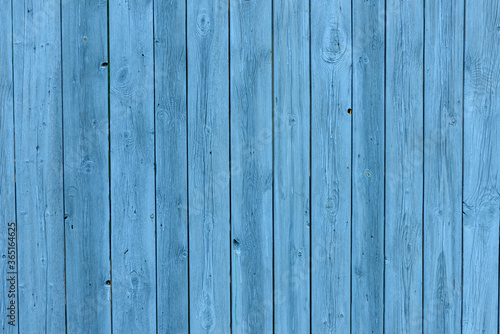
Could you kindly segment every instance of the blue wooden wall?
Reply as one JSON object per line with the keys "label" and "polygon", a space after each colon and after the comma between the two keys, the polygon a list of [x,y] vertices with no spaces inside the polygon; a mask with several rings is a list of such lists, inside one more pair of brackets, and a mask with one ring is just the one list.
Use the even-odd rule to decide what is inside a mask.
{"label": "blue wooden wall", "polygon": [[[0,321],[2,333],[284,333],[499,333],[500,147],[500,3],[496,0],[77,0],[0,0],[0,290]],[[17,223],[15,233],[7,228]]]}

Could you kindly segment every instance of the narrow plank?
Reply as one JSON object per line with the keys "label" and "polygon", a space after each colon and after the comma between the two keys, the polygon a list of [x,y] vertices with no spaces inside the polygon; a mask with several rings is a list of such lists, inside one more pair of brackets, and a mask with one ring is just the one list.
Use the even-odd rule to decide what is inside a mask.
{"label": "narrow plank", "polygon": [[312,332],[327,333],[350,333],[351,261],[351,135],[352,118],[348,111],[351,107],[352,63],[351,0],[320,0],[311,2],[311,75],[312,95],[311,144],[312,152],[311,165],[312,219],[311,223],[312,263]]}
{"label": "narrow plank", "polygon": [[188,298],[188,241],[187,210],[188,206],[187,191],[187,140],[186,80],[186,3],[182,1],[164,1],[156,0],[154,4],[155,62],[155,101],[156,163],[157,178],[156,183],[157,233],[157,293],[158,333],[187,333],[189,313]]}
{"label": "narrow plank", "polygon": [[273,328],[273,237],[272,204],[272,59],[272,2],[264,0],[235,0],[230,2],[230,41],[231,137],[231,185],[232,283],[232,333],[271,333]]}
{"label": "narrow plank", "polygon": [[65,297],[64,266],[64,235],[62,147],[63,143],[62,130],[61,34],[60,1],[50,0],[39,2],[28,0],[13,2],[14,60],[14,98],[16,141],[16,178],[18,223],[19,287],[19,333],[65,333],[65,306],[63,301]]}
{"label": "narrow plank", "polygon": [[463,107],[463,43],[464,1],[440,1],[426,2],[425,11],[425,58],[424,143],[424,263],[424,333],[461,333],[462,239],[462,129]]}
{"label": "narrow plank", "polygon": [[498,56],[500,49],[500,3],[493,0],[481,0],[477,1],[466,1],[465,66],[464,153],[463,228],[463,333],[493,333],[498,331],[498,319],[499,313],[498,300],[499,284],[498,270],[499,262],[500,180],[500,161],[498,155],[500,151],[500,97],[498,93],[500,80],[500,60]]}
{"label": "narrow plank", "polygon": [[153,33],[153,2],[131,2],[123,0],[109,2],[110,89],[111,191],[111,243],[112,277],[112,317],[113,331],[119,333],[156,332],[156,276],[155,245],[155,181],[154,158],[154,90]]}
{"label": "narrow plank", "polygon": [[189,215],[189,240],[193,240],[189,248],[190,333],[230,333],[230,245],[228,241],[230,237],[229,158],[229,122],[228,9],[228,0],[188,0],[187,6],[188,93]]}
{"label": "narrow plank", "polygon": [[385,271],[385,315],[384,324],[386,333],[422,333],[422,251],[423,159],[423,38],[424,11],[423,0],[416,1],[388,0],[386,18],[386,186],[386,195],[385,210],[386,214],[385,241],[386,260]]}
{"label": "narrow plank", "polygon": [[109,241],[109,205],[108,86],[107,31],[107,3],[102,1],[98,3],[79,0],[77,1],[63,1],[62,6],[63,95],[64,123],[64,196],[65,210],[67,331],[72,333],[82,330],[94,333],[111,333],[111,307]]}
{"label": "narrow plank", "polygon": [[275,273],[274,292],[275,296],[274,305],[275,319],[274,330],[278,333],[310,333],[310,210],[309,185],[310,131],[309,23],[309,2],[303,1],[276,0],[274,4],[273,14],[274,48],[274,157],[274,269]]}
{"label": "narrow plank", "polygon": [[19,327],[18,317],[19,313],[18,302],[18,275],[9,273],[17,271],[17,240],[15,236],[17,232],[16,226],[15,203],[14,147],[13,110],[14,105],[13,96],[12,37],[12,9],[10,0],[2,0],[0,12],[0,31],[4,32],[3,37],[0,41],[0,143],[2,143],[0,150],[0,202],[2,206],[0,210],[0,223],[2,229],[0,243],[1,261],[0,268],[1,272],[0,276],[1,282],[0,287],[1,291],[0,310],[0,324],[1,332],[8,334],[18,333]]}
{"label": "narrow plank", "polygon": [[353,1],[353,8],[353,151],[352,204],[352,314],[351,325],[353,333],[383,333],[384,259],[384,113],[385,41],[385,0],[374,0],[372,1]]}

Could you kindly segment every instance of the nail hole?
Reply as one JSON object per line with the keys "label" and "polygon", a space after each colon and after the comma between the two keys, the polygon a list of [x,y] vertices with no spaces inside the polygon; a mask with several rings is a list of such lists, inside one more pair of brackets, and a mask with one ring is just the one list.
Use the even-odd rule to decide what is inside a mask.
{"label": "nail hole", "polygon": [[108,63],[107,62],[103,62],[101,65],[101,67],[107,67],[108,65]]}

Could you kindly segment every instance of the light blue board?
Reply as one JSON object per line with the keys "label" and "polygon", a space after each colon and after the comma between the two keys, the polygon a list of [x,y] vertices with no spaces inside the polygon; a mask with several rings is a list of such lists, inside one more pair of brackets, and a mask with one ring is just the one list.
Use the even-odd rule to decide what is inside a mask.
{"label": "light blue board", "polygon": [[232,333],[271,333],[273,328],[273,241],[272,196],[273,191],[272,154],[272,13],[271,2],[266,0],[232,0],[230,4],[230,76],[231,104],[230,109],[231,143],[231,219],[232,256],[231,260]]}
{"label": "light blue board", "polygon": [[110,216],[109,205],[108,80],[107,27],[107,3],[82,1],[62,1],[62,30],[64,137],[64,190],[66,253],[66,285],[67,329],[70,334],[84,329],[88,333],[111,333],[111,305],[109,223]]}
{"label": "light blue board", "polygon": [[463,333],[494,333],[498,331],[499,253],[500,192],[500,162],[499,158],[500,146],[500,62],[498,56],[500,52],[500,3],[494,0],[480,0],[476,1],[466,1],[465,42],[464,155],[463,228]]}
{"label": "light blue board", "polygon": [[351,329],[352,333],[383,333],[384,261],[384,133],[385,58],[385,0],[373,0],[371,1],[353,1],[353,165],[352,188],[352,310]]}
{"label": "light blue board", "polygon": [[424,142],[423,131],[423,56],[424,10],[423,1],[388,0],[386,6],[386,151],[385,210],[386,214],[385,227],[385,308],[384,327],[386,333],[422,333],[422,323],[423,279],[422,275],[423,255],[422,223],[423,203],[423,146]]}
{"label": "light blue board", "polygon": [[311,277],[312,333],[350,333],[351,261],[351,150],[352,114],[347,113],[352,107],[352,50],[351,21],[351,0],[319,0],[311,2],[311,88],[312,92],[311,119],[311,187],[312,199],[311,210],[312,218],[311,222],[312,268]]}
{"label": "light blue board", "polygon": [[424,156],[424,283],[423,291],[424,295],[423,313],[424,321],[424,333],[461,333],[462,241],[462,136],[463,102],[463,39],[464,5],[463,1],[438,0],[425,3],[425,78],[424,105],[425,109]]}
{"label": "light blue board", "polygon": [[182,1],[158,1],[154,2],[155,90],[156,174],[157,244],[157,291],[158,333],[187,333],[189,324],[188,287],[188,237],[187,214],[188,207],[187,164],[187,154],[186,67],[186,3]]}
{"label": "light blue board", "polygon": [[273,35],[274,49],[274,214],[274,329],[276,333],[310,333],[310,328],[310,206],[309,176],[310,140],[310,120],[309,31],[309,1],[301,1],[275,0],[274,5]]}
{"label": "light blue board", "polygon": [[[0,5],[0,30],[4,33],[0,43],[0,171],[0,203],[2,203],[0,210],[0,224],[1,228],[0,251],[1,260],[0,267],[1,292],[0,309],[0,325],[1,333],[9,334],[18,333],[19,326],[18,317],[19,313],[18,304],[18,277],[15,273],[17,269],[17,241],[14,234],[16,230],[12,223],[16,223],[15,206],[14,144],[13,111],[13,89],[12,44],[12,9],[10,0],[1,0]],[[14,281],[8,281],[12,276],[16,277]],[[12,308],[12,318],[8,318],[11,314],[11,310],[6,309]],[[13,307],[11,301],[15,302]]]}
{"label": "light blue board", "polygon": [[228,4],[227,0],[189,0],[187,4],[188,93],[189,215],[189,235],[190,245],[189,249],[190,333],[230,333],[230,237],[229,158],[229,119]]}
{"label": "light blue board", "polygon": [[143,2],[120,0],[109,2],[110,103],[111,177],[111,245],[112,289],[112,324],[114,333],[152,333],[156,331],[156,284],[155,215],[154,94],[153,15],[153,1]]}
{"label": "light blue board", "polygon": [[43,1],[13,1],[14,63],[14,92],[16,163],[16,190],[18,229],[19,280],[19,333],[65,333],[65,308],[64,245],[62,117],[61,43],[60,1],[50,0]]}

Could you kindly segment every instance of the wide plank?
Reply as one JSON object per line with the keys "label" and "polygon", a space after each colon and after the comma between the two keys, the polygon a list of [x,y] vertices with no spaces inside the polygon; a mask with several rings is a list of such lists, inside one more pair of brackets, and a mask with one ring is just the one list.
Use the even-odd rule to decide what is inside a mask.
{"label": "wide plank", "polygon": [[187,129],[186,82],[187,78],[186,47],[186,3],[182,1],[165,1],[155,0],[154,6],[155,86],[156,180],[157,240],[157,297],[158,333],[187,333],[189,329],[188,278],[188,220]]}
{"label": "wide plank", "polygon": [[265,0],[235,0],[230,2],[230,87],[231,99],[230,103],[231,163],[231,225],[232,253],[231,257],[232,333],[271,333],[273,328],[273,234],[272,199],[273,186],[272,116],[272,2]]}
{"label": "wide plank", "polygon": [[189,238],[190,242],[189,253],[190,333],[230,333],[230,246],[229,149],[229,73],[228,56],[229,48],[228,19],[229,13],[227,0],[188,0],[187,5],[188,92],[188,129],[189,203]]}
{"label": "wide plank", "polygon": [[19,281],[19,333],[65,333],[64,223],[63,200],[63,146],[62,123],[61,37],[60,0],[36,1],[13,1],[14,65],[14,99],[15,121],[16,191],[18,231]]}
{"label": "wide plank", "polygon": [[312,271],[311,273],[312,333],[350,333],[351,275],[351,188],[352,118],[352,57],[351,0],[320,0],[311,2],[311,127],[311,191],[312,195],[311,214]]}
{"label": "wide plank", "polygon": [[353,149],[352,204],[352,314],[351,325],[352,333],[383,333],[384,261],[384,181],[385,107],[384,103],[385,93],[385,0],[373,0],[371,1],[353,1]]}
{"label": "wide plank", "polygon": [[111,192],[111,254],[112,276],[112,319],[113,333],[151,333],[156,331],[156,286],[155,211],[154,90],[153,17],[153,1],[140,2],[119,0],[109,3],[110,102]]}
{"label": "wide plank", "polygon": [[386,333],[422,333],[422,328],[423,242],[422,238],[423,218],[423,119],[423,65],[424,5],[423,0],[414,1],[388,0],[386,4],[386,136],[385,147],[386,151],[385,212],[385,307],[384,327]]}
{"label": "wide plank", "polygon": [[310,193],[309,189],[310,125],[309,10],[309,3],[304,1],[275,0],[273,9],[274,91],[274,243],[274,307],[275,317],[274,330],[278,333],[310,333]]}
{"label": "wide plank", "polygon": [[499,242],[500,202],[500,97],[498,93],[500,86],[500,4],[494,0],[466,1],[465,37],[464,130],[464,150],[463,221],[463,322],[462,333],[494,333],[498,331],[499,307],[498,303],[499,283]]}
{"label": "wide plank", "polygon": [[464,2],[440,0],[426,3],[425,10],[425,39],[424,142],[424,260],[424,299],[423,303],[424,333],[461,333],[462,241],[462,130],[463,108],[463,42]]}
{"label": "wide plank", "polygon": [[107,21],[107,6],[104,1],[97,5],[82,1],[63,1],[62,15],[63,84],[64,134],[64,190],[66,253],[66,288],[67,326],[68,332],[74,333],[82,329],[94,333],[111,333],[111,303],[109,221],[110,217],[109,196],[108,89]]}

